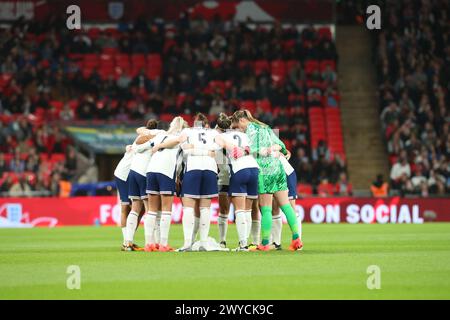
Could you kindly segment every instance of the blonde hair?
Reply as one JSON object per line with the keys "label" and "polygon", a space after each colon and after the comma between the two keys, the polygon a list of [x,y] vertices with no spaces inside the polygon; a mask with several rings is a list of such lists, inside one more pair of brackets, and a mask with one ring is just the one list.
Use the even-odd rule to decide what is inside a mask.
{"label": "blonde hair", "polygon": [[258,124],[262,126],[267,126],[266,124],[260,121],[253,117],[250,111],[246,109],[242,110],[239,110],[234,113],[231,118],[233,123],[237,123],[242,118],[246,119],[251,122]]}
{"label": "blonde hair", "polygon": [[178,117],[173,118],[169,126],[169,128],[167,132],[170,134],[176,134],[182,131],[183,129],[188,127],[187,122],[180,116],[176,116]]}

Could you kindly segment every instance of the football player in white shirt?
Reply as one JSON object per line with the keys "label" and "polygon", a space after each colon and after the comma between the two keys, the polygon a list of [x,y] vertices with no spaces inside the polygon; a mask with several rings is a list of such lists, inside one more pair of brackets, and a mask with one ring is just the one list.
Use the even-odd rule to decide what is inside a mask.
{"label": "football player in white shirt", "polygon": [[179,137],[165,141],[164,143],[157,145],[153,148],[154,152],[161,148],[168,148],[180,143],[188,144],[193,151],[192,153],[188,153],[184,173],[181,189],[181,194],[183,206],[183,218],[184,246],[176,251],[190,251],[193,241],[195,221],[195,208],[199,205],[200,217],[199,223],[200,245],[199,251],[208,251],[207,245],[210,223],[210,211],[211,199],[218,196],[217,173],[217,166],[215,158],[210,153],[220,150],[222,147],[231,148],[236,156],[244,152],[235,146],[227,145],[222,139],[218,138],[219,133],[215,130],[209,128],[209,124],[207,118],[202,114],[197,114],[194,120],[195,127],[184,129]]}
{"label": "football player in white shirt", "polygon": [[[285,156],[280,153],[280,160],[284,168],[287,177],[288,191],[288,195],[291,206],[296,212],[296,199],[298,198],[296,189],[297,185],[297,178],[296,173],[294,169],[288,161],[291,155],[291,154],[288,150],[288,154]],[[279,206],[278,202],[274,198],[273,200],[272,209],[273,213],[272,220],[272,244],[273,248],[277,250],[281,250],[281,244],[282,224],[283,224]],[[302,221],[297,212],[298,230],[300,239],[302,239]]]}
{"label": "football player in white shirt", "polygon": [[126,151],[123,157],[119,162],[114,172],[114,176],[116,184],[117,190],[121,205],[121,226],[123,237],[122,251],[124,250],[126,245],[127,232],[126,225],[126,221],[129,213],[131,209],[131,202],[129,198],[128,189],[128,177],[130,170],[131,161],[134,154],[134,149],[133,151],[132,145],[126,145]]}
{"label": "football player in white shirt", "polygon": [[[146,240],[145,251],[149,252],[154,251],[166,252],[174,250],[168,244],[168,240],[171,221],[172,208],[174,195],[176,194],[176,184],[177,174],[181,164],[179,160],[182,159],[181,150],[179,145],[169,148],[156,148],[147,167],[147,187],[146,191],[149,196],[148,205],[149,209],[144,221]],[[168,139],[172,139],[178,137],[182,130],[189,127],[182,117],[175,117],[172,121],[167,132],[158,134],[152,141],[156,146]],[[160,230],[160,239],[159,243],[155,243],[153,234],[157,220],[157,211],[161,209]]]}
{"label": "football player in white shirt", "polygon": [[[222,152],[219,151],[216,155],[216,160],[218,168],[218,181],[219,199],[218,197],[219,205],[219,214],[217,223],[219,231],[219,243],[222,248],[226,248],[226,241],[228,225],[228,220],[230,205],[230,198],[228,194],[229,188],[230,177],[230,173],[229,160],[226,154],[226,150],[222,148]],[[220,125],[224,125],[221,122],[217,121],[216,130],[221,133],[225,132],[226,128],[221,128]]]}
{"label": "football player in white shirt", "polygon": [[[258,196],[258,181],[259,167],[255,159],[250,155],[244,155],[236,159],[234,156],[229,156],[231,173],[229,188],[229,195],[233,204],[235,212],[235,219],[239,240],[239,247],[233,251],[248,251],[247,241],[252,219],[251,214],[253,202]],[[229,144],[233,144],[243,149],[250,150],[248,137],[244,132],[230,129],[232,123],[231,118],[222,113],[219,117],[217,121],[218,126],[228,130],[220,135]]]}
{"label": "football player in white shirt", "polygon": [[[222,248],[226,248],[227,244],[226,242],[228,225],[228,219],[230,207],[230,199],[228,195],[230,176],[230,172],[228,164],[224,163],[223,164],[221,160],[218,164],[218,186],[219,194],[218,198],[219,206],[219,213],[217,222],[219,231],[219,243]],[[226,160],[228,158],[224,155],[219,158]]]}
{"label": "football player in white shirt", "polygon": [[[146,142],[154,138],[156,134],[155,132],[149,133],[147,132],[143,134],[140,134],[134,143],[132,148],[136,151],[132,158],[130,166],[130,171],[128,177],[128,189],[129,197],[132,201],[131,210],[127,218],[126,226],[127,232],[126,243],[124,249],[126,251],[135,251],[135,247],[133,245],[135,232],[139,222],[139,213],[142,211],[143,207],[147,210],[147,205],[146,201],[147,195],[145,191],[146,187],[146,168],[151,157],[151,152],[142,152],[143,149],[147,148]],[[156,129],[157,121],[152,119],[148,121],[146,127],[148,130],[152,130]],[[149,150],[152,146],[147,146]]]}

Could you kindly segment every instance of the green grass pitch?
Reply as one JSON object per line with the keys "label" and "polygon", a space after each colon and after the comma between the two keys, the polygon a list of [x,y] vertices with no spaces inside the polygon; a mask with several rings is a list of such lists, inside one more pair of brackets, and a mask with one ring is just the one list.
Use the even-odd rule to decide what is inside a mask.
{"label": "green grass pitch", "polygon": [[[121,240],[121,230],[115,227],[65,227],[50,229],[0,229],[0,299],[342,299],[450,299],[450,224],[435,223],[420,225],[322,225],[304,224],[305,249],[301,252],[279,251],[264,252],[154,253],[119,251]],[[81,272],[81,290],[69,290],[66,286],[68,265],[79,265]],[[373,290],[367,288],[367,267],[375,264],[381,269],[381,288]],[[171,245],[175,247],[182,245],[182,229],[180,225],[173,225],[171,231]],[[229,225],[229,245],[235,245],[237,241],[234,225]],[[284,225],[283,244],[286,249],[289,242],[288,229]],[[137,243],[143,245],[143,228],[140,227],[137,233]],[[211,225],[211,235],[217,237],[217,225]]]}

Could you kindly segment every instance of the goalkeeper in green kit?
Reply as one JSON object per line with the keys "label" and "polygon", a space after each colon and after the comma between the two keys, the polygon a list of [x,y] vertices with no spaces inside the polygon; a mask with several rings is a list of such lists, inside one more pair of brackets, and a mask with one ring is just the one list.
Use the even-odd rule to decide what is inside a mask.
{"label": "goalkeeper in green kit", "polygon": [[273,196],[277,200],[283,213],[286,215],[287,221],[292,232],[292,242],[289,249],[293,251],[302,249],[303,245],[299,236],[297,216],[288,199],[288,189],[285,171],[279,157],[289,154],[288,153],[284,144],[274,133],[270,127],[252,117],[251,113],[247,110],[241,110],[235,112],[232,117],[233,127],[240,129],[246,133],[250,142],[250,152],[255,158],[259,166],[258,187],[259,199],[259,203],[261,214],[261,243],[257,249],[263,251],[268,251],[272,225],[272,206]]}

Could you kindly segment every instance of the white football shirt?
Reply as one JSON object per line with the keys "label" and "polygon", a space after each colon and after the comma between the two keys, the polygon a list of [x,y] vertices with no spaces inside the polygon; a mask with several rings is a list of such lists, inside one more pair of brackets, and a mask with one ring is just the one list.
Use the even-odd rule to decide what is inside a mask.
{"label": "white football shirt", "polygon": [[[182,131],[182,134],[187,136],[187,140],[186,143],[192,144],[195,149],[199,149],[212,151],[216,151],[221,149],[215,142],[215,138],[219,133],[215,130],[207,128],[195,127],[193,128],[187,128]],[[217,173],[217,165],[215,159],[207,155],[203,156],[193,155],[187,155],[186,164],[186,171],[199,170],[209,170]]]}
{"label": "white football shirt", "polygon": [[[240,131],[230,130],[220,135],[226,141],[231,144],[233,144],[241,148],[249,147],[249,140],[247,135]],[[230,162],[233,173],[235,173],[242,169],[251,168],[259,168],[257,163],[253,156],[249,155],[241,157],[237,159],[230,157]]]}

